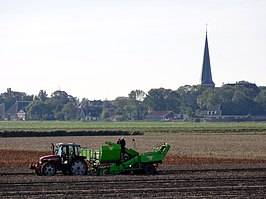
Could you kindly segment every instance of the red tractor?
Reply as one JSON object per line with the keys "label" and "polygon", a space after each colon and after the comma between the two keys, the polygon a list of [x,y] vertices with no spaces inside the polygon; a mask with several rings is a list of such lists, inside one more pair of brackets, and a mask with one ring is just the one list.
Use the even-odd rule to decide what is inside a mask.
{"label": "red tractor", "polygon": [[86,175],[88,170],[88,167],[86,161],[85,162],[86,157],[84,156],[80,156],[80,145],[76,144],[69,143],[69,144],[58,143],[55,148],[53,144],[52,145],[52,155],[48,155],[46,156],[40,157],[39,162],[34,165],[31,165],[30,168],[35,170],[35,173],[38,175],[51,176],[55,175],[57,171],[61,171],[66,175]]}

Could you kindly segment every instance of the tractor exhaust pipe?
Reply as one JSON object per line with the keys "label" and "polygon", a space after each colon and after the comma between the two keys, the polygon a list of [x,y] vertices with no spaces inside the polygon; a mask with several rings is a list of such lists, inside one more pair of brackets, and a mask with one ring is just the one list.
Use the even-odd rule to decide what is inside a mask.
{"label": "tractor exhaust pipe", "polygon": [[136,143],[134,137],[132,140],[134,144],[134,150],[136,147]]}

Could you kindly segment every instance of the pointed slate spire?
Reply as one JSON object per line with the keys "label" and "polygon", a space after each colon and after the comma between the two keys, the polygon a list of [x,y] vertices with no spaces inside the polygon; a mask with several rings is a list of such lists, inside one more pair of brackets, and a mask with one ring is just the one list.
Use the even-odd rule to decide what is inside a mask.
{"label": "pointed slate spire", "polygon": [[210,62],[209,51],[208,47],[207,30],[206,31],[206,35],[205,44],[204,55],[202,68],[201,81],[201,85],[206,86],[214,87],[215,85],[212,79],[211,67]]}

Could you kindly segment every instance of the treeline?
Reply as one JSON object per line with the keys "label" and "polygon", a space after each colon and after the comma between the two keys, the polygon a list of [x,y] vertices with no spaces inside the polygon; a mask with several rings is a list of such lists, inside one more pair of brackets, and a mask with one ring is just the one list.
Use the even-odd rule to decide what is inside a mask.
{"label": "treeline", "polygon": [[67,92],[58,90],[54,92],[49,97],[45,90],[40,90],[37,96],[27,94],[23,92],[15,92],[10,89],[0,95],[0,103],[14,103],[17,101],[31,101],[25,109],[27,114],[27,120],[77,120],[90,117],[97,117],[102,120],[114,120],[118,121],[129,120],[144,120],[148,114],[153,111],[173,111],[174,113],[187,115],[190,118],[201,117],[206,115],[207,111],[218,105],[220,105],[223,115],[266,115],[266,87],[258,87],[254,84],[245,81],[241,81],[234,84],[228,84],[215,88],[210,88],[198,85],[192,86],[188,85],[182,86],[175,90],[161,88],[149,90],[146,94],[143,90],[134,90],[129,93],[127,97],[118,97],[112,101],[103,101],[97,100],[91,101],[87,98],[79,99],[68,94]]}

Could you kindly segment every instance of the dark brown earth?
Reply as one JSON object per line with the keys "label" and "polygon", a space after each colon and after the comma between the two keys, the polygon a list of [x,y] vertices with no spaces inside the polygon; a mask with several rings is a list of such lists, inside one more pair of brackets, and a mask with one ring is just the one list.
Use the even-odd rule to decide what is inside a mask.
{"label": "dark brown earth", "polygon": [[18,168],[10,172],[10,170],[1,171],[0,190],[0,198],[175,198],[202,197],[207,198],[211,197],[240,198],[264,198],[266,195],[266,167],[262,165],[253,165],[214,165],[208,166],[204,165],[168,166],[162,166],[156,175],[151,176],[139,175],[94,176],[96,175],[80,176],[64,176],[60,174],[51,177],[41,176],[36,176],[31,172]]}
{"label": "dark brown earth", "polygon": [[157,174],[152,176],[140,175],[131,175],[98,176],[92,172],[85,176],[65,176],[59,173],[55,176],[50,177],[44,176],[36,176],[33,171],[28,169],[28,163],[39,156],[48,152],[38,152],[6,150],[1,150],[0,173],[0,198],[173,198],[202,197],[207,198],[211,197],[240,198],[262,198],[266,197],[266,164],[265,160],[253,159],[227,158],[185,157],[181,157],[173,155],[168,155],[163,164],[159,166]]}
{"label": "dark brown earth", "polygon": [[39,157],[49,153],[50,143],[63,142],[74,142],[95,149],[99,148],[105,141],[110,140],[114,141],[118,138],[114,136],[100,137],[64,137],[24,138],[0,138],[0,198],[187,198],[191,197],[198,198],[266,198],[266,149],[265,145],[266,139],[266,135],[188,135],[184,134],[180,135],[165,135],[148,135],[127,137],[127,146],[134,147],[132,140],[133,137],[137,142],[135,149],[141,152],[150,151],[152,147],[160,143],[165,142],[170,144],[171,148],[162,165],[159,165],[158,174],[152,176],[138,175],[97,176],[94,172],[86,176],[65,176],[59,173],[52,177],[40,176],[36,176],[32,170],[28,169],[28,165],[37,161]]}

